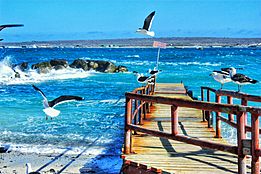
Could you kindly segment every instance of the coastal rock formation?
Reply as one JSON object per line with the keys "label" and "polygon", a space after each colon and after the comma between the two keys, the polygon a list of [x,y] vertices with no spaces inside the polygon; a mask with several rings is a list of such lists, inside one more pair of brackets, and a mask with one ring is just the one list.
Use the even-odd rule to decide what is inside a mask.
{"label": "coastal rock formation", "polygon": [[29,62],[23,62],[19,64],[17,64],[13,67],[16,68],[16,67],[22,71],[24,72],[25,71],[29,68],[28,63]]}
{"label": "coastal rock formation", "polygon": [[116,72],[128,72],[128,70],[126,66],[123,66],[121,65],[117,67]]}
{"label": "coastal rock formation", "polygon": [[38,73],[45,73],[45,74],[49,72],[50,72],[51,68],[52,70],[52,64],[51,66],[50,62],[39,62],[41,63],[33,64],[31,67],[31,69],[37,69],[38,71]]}
{"label": "coastal rock formation", "polygon": [[69,66],[68,62],[66,60],[62,59],[54,59],[56,60],[51,60],[50,62],[51,66],[56,67],[57,66],[61,66],[65,67],[65,68]]}
{"label": "coastal rock formation", "polygon": [[[107,73],[126,72],[128,71],[127,67],[121,65],[117,66],[113,63],[109,61],[97,60],[90,60],[78,59],[74,60],[69,66],[69,62],[63,59],[55,59],[50,61],[42,62],[31,65],[31,69],[34,69],[38,71],[39,74],[44,73],[44,74],[48,73],[52,70],[58,70],[68,68],[68,67],[73,68],[82,69],[85,71],[93,70],[99,72]],[[23,72],[27,71],[29,67],[28,62],[24,62],[20,64],[16,64],[13,68],[13,69],[15,72],[15,77],[19,79],[20,75],[15,69],[17,68]]]}
{"label": "coastal rock formation", "polygon": [[109,73],[122,72],[126,72],[129,70],[124,66],[117,66],[111,62],[107,61],[93,60],[89,60],[77,59],[69,66],[72,68],[80,68],[86,71],[93,70],[100,72]]}

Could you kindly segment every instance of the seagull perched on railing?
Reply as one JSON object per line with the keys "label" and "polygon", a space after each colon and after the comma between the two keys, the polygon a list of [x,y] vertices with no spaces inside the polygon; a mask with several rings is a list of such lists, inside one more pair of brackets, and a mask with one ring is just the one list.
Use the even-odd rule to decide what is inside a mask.
{"label": "seagull perched on railing", "polygon": [[154,20],[155,11],[154,11],[148,15],[144,21],[144,23],[143,27],[138,29],[136,32],[146,35],[148,35],[154,37],[155,35],[156,34],[152,31],[150,31],[150,29],[152,24],[153,18]]}
{"label": "seagull perched on railing", "polygon": [[[56,106],[63,103],[72,101],[76,101],[84,100],[84,98],[77,96],[75,96],[63,95],[51,101],[48,101],[45,94],[37,87],[34,85],[32,85],[33,88],[41,94],[44,99],[43,102],[44,109],[42,110],[46,113],[45,114],[51,117],[55,117],[59,115],[60,113],[60,111],[53,108]],[[47,120],[47,117],[46,118]]]}
{"label": "seagull perched on railing", "polygon": [[244,74],[236,73],[236,69],[233,67],[232,66],[229,70],[230,74],[230,76],[233,82],[237,84],[238,84],[238,92],[240,92],[241,86],[244,85],[249,84],[253,84],[258,83],[258,81],[254,79],[252,79],[245,75]]}
{"label": "seagull perched on railing", "polygon": [[141,74],[135,71],[132,72],[137,76],[137,82],[142,84],[153,83],[153,78],[150,76],[143,76],[145,75],[141,73]]}
{"label": "seagull perched on railing", "polygon": [[219,89],[222,89],[225,82],[226,83],[230,82],[232,81],[230,77],[230,74],[228,72],[224,71],[220,70],[222,71],[217,71],[215,70],[209,75],[212,76],[217,82],[221,83],[221,88]]}

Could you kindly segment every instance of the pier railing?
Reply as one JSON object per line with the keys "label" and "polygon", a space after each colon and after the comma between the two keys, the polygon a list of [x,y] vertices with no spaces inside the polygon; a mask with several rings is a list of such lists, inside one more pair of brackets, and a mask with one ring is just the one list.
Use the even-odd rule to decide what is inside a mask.
{"label": "pier railing", "polygon": [[[217,103],[222,103],[221,97],[226,97],[225,104],[233,104],[233,100],[235,99],[239,99],[240,100],[240,104],[247,107],[249,102],[261,102],[261,96],[250,95],[248,94],[233,91],[223,90],[216,90],[212,88],[206,87],[201,87],[201,101],[208,101],[206,102],[214,101]],[[216,136],[217,138],[221,138],[221,121],[225,122],[226,123],[235,128],[237,127],[237,125],[235,121],[235,115],[229,113],[227,117],[222,116],[221,113],[216,113]],[[212,127],[213,119],[213,114],[209,111],[202,110],[203,120],[208,122],[208,127]],[[245,120],[244,125],[245,123],[245,129],[247,132],[251,132],[251,128],[247,123],[247,115],[245,115]],[[261,133],[261,129],[260,128],[259,133]]]}
{"label": "pier railing", "polygon": [[[166,138],[202,147],[229,152],[238,156],[238,173],[246,173],[246,155],[252,155],[251,170],[253,174],[259,173],[260,169],[259,156],[261,156],[261,151],[259,145],[259,117],[261,114],[261,108],[239,105],[227,104],[223,104],[219,102],[210,102],[179,99],[157,96],[153,96],[153,87],[145,87],[139,88],[130,93],[125,93],[126,99],[125,132],[124,153],[128,154],[132,152],[132,134],[136,132],[142,132],[154,136]],[[179,134],[178,128],[179,112],[179,107],[184,107],[197,109],[210,112],[216,112],[219,117],[221,113],[236,115],[236,122],[230,122],[237,130],[237,146],[217,143],[212,141],[208,141],[195,138]],[[149,110],[148,107],[150,103],[157,103],[171,106],[171,132],[166,132],[148,129],[142,127],[143,119],[146,119],[146,114]],[[251,127],[245,127],[246,114],[250,114],[251,118]],[[216,101],[220,101],[221,94],[225,96],[225,93],[219,93],[215,90],[209,88],[209,91],[215,92],[217,95]],[[251,131],[251,140],[246,140],[246,130]],[[253,97],[244,98],[248,101],[253,100]]]}

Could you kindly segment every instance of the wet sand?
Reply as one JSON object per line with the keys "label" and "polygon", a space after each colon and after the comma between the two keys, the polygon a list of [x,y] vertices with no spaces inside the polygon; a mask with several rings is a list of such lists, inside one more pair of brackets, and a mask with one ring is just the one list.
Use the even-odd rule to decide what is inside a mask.
{"label": "wet sand", "polygon": [[31,163],[32,169],[35,171],[39,171],[44,173],[50,171],[50,169],[54,169],[58,173],[68,173],[72,174],[87,173],[119,173],[121,162],[119,155],[101,155],[97,156],[86,153],[82,154],[81,153],[73,155],[64,153],[60,154],[45,154],[27,153],[23,153],[16,151],[13,151],[5,153],[0,153],[0,174],[24,174],[26,170],[25,163]]}

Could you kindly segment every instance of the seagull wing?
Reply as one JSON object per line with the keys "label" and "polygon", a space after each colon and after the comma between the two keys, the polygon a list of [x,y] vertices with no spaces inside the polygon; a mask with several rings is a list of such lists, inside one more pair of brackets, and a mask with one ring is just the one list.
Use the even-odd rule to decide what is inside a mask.
{"label": "seagull wing", "polygon": [[142,76],[137,79],[139,82],[144,82],[150,77],[144,76]]}
{"label": "seagull wing", "polygon": [[153,18],[154,18],[155,12],[154,10],[152,13],[148,15],[144,21],[143,29],[147,30],[148,32],[150,30]]}
{"label": "seagull wing", "polygon": [[45,101],[46,100],[48,102],[47,98],[43,92],[37,87],[34,85],[32,85],[33,88],[41,94]]}
{"label": "seagull wing", "polygon": [[247,76],[243,74],[237,73],[239,74],[235,74],[232,78],[232,80],[237,81],[241,83],[246,83],[249,82],[250,83],[254,80],[252,79]]}
{"label": "seagull wing", "polygon": [[229,75],[229,72],[225,71],[221,70],[223,71],[218,71],[214,70],[213,72],[215,72],[219,74],[225,75]]}
{"label": "seagull wing", "polygon": [[58,105],[66,102],[77,101],[84,100],[84,98],[77,96],[72,96],[64,95],[62,96],[61,96],[49,102],[48,103],[50,107],[54,107]]}
{"label": "seagull wing", "polygon": [[22,24],[9,24],[5,25],[0,25],[0,31],[5,28],[14,27],[20,27],[25,25]]}

